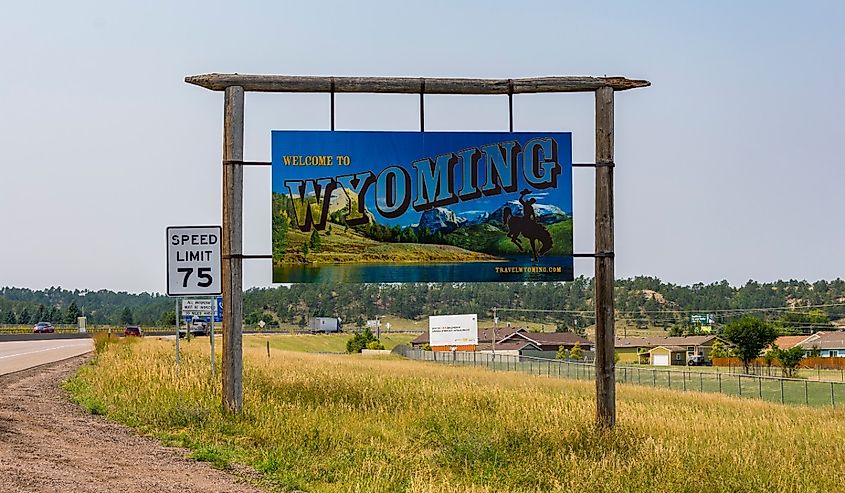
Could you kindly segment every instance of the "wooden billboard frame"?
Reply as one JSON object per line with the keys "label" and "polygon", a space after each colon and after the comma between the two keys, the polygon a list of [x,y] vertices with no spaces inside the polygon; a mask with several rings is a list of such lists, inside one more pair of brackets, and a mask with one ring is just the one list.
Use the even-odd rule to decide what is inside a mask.
{"label": "wooden billboard frame", "polygon": [[614,92],[650,86],[650,82],[619,77],[574,76],[504,79],[379,77],[341,77],[235,74],[212,73],[185,77],[185,82],[211,90],[224,92],[222,257],[223,261],[223,407],[230,412],[240,412],[243,405],[242,319],[243,315],[243,295],[242,262],[244,258],[267,258],[243,254],[243,166],[251,164],[243,161],[244,92],[315,93],[367,93],[421,94],[421,131],[423,127],[423,98],[426,94],[480,95],[509,95],[512,109],[512,94],[578,92],[595,92],[595,202],[595,253],[587,255],[595,258],[596,370],[596,423],[598,427],[613,428],[616,420],[614,345],[614,222],[613,199],[614,137]]}

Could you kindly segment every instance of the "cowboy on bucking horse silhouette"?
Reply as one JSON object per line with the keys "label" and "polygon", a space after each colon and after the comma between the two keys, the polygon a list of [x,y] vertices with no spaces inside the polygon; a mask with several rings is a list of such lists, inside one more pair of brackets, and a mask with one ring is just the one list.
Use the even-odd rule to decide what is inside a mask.
{"label": "cowboy on bucking horse silhouette", "polygon": [[[536,203],[536,199],[532,197],[527,200],[524,197],[530,193],[529,189],[525,189],[520,193],[519,202],[523,208],[523,216],[514,216],[510,207],[505,207],[503,211],[503,222],[508,228],[508,237],[517,247],[520,252],[525,252],[519,237],[521,235],[525,236],[529,241],[531,248],[533,262],[537,262],[539,257],[550,251],[553,245],[553,241],[547,229],[537,220],[533,205]],[[538,253],[536,246],[536,241],[540,241],[541,247]]]}

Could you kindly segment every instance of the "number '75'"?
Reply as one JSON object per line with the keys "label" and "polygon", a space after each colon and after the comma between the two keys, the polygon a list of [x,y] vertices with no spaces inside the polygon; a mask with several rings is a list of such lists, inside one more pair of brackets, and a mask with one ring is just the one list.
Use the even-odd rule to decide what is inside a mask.
{"label": "number '75'", "polygon": [[[197,285],[204,288],[211,286],[213,280],[210,273],[212,269],[209,267],[196,268],[198,280]],[[188,287],[189,280],[194,271],[194,268],[177,268],[177,272],[184,273],[182,287]]]}

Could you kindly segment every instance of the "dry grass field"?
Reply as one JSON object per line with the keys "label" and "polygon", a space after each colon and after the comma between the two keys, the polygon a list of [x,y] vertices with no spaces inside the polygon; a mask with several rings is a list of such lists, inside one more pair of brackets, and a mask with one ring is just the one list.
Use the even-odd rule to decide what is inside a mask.
{"label": "dry grass field", "polygon": [[360,492],[545,492],[549,491],[632,492],[839,491],[845,464],[845,414],[837,411],[785,406],[714,395],[679,392],[628,385],[618,387],[618,428],[610,433],[593,429],[594,388],[592,383],[403,360],[397,357],[374,358],[275,351],[268,360],[263,347],[245,346],[244,414],[230,417],[221,411],[219,378],[209,377],[207,342],[183,344],[185,351],[180,369],[173,365],[173,342],[150,339],[99,345],[99,356],[65,385],[76,401],[91,412],[102,414],[170,444],[191,448],[193,457],[224,468],[234,463],[248,464],[260,472],[262,485],[274,491]]}

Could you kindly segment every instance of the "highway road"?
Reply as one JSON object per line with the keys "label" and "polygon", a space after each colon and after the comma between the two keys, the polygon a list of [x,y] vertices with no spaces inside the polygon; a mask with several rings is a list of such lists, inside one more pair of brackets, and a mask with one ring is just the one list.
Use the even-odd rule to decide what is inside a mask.
{"label": "highway road", "polygon": [[21,370],[87,353],[93,350],[93,341],[89,339],[51,339],[49,340],[7,341],[0,342],[0,375]]}

